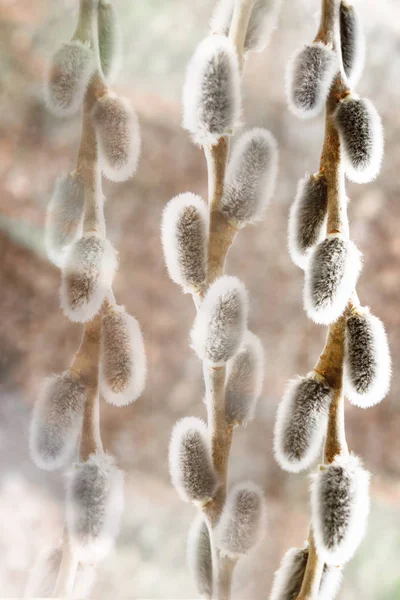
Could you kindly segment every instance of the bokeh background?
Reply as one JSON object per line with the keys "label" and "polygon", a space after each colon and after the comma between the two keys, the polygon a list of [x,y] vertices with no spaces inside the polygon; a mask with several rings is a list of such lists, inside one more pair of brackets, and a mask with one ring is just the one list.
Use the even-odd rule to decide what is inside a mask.
{"label": "bokeh background", "polygon": [[[166,276],[159,238],[160,217],[165,203],[175,194],[189,190],[206,196],[205,158],[181,128],[181,92],[187,61],[206,32],[214,0],[115,0],[123,33],[124,64],[114,88],[131,99],[140,117],[143,149],[137,176],[124,184],[105,183],[107,227],[111,239],[120,252],[120,267],[115,284],[116,297],[142,324],[149,361],[149,378],[146,392],[133,406],[119,409],[101,404],[101,425],[104,442],[126,472],[126,512],[115,554],[101,566],[93,597],[102,600],[126,597],[140,599],[190,599],[198,597],[186,568],[186,534],[194,513],[193,507],[182,503],[169,482],[167,459],[168,438],[175,420],[186,415],[204,416],[201,365],[189,347],[188,335],[194,316],[193,304]],[[79,345],[81,326],[69,323],[58,308],[59,271],[47,261],[42,240],[45,210],[58,174],[73,169],[80,132],[80,117],[59,121],[47,112],[43,99],[43,84],[49,57],[71,34],[76,22],[77,0],[0,0],[0,390],[0,596],[21,597],[28,572],[42,546],[57,543],[63,528],[64,474],[40,472],[29,460],[28,434],[30,411],[44,376],[66,369]],[[241,231],[229,255],[227,271],[242,278],[251,294],[250,328],[262,338],[266,354],[265,386],[254,423],[235,433],[229,475],[231,482],[252,478],[264,488],[268,504],[268,530],[261,546],[238,565],[234,582],[234,598],[242,600],[267,599],[274,571],[287,547],[301,544],[307,535],[309,516],[308,476],[284,474],[276,465],[272,451],[272,432],[276,409],[287,379],[311,370],[323,346],[326,330],[309,322],[302,309],[302,273],[290,261],[286,247],[287,216],[298,180],[307,171],[317,171],[323,135],[323,117],[301,123],[286,110],[284,94],[284,67],[294,49],[314,38],[319,0],[284,0],[279,26],[265,52],[248,57],[243,82],[245,125],[269,127],[280,144],[280,169],[277,190],[264,222]],[[381,176],[368,186],[348,185],[352,236],[364,254],[365,265],[358,288],[361,300],[386,323],[392,350],[394,376],[390,395],[382,404],[366,411],[346,405],[346,428],[350,447],[363,458],[372,475],[372,501],[368,533],[355,559],[347,566],[339,600],[393,600],[400,597],[400,414],[398,369],[400,356],[399,307],[400,205],[399,201],[400,73],[400,6],[398,0],[359,0],[358,6],[368,41],[366,67],[358,92],[374,100],[385,126],[386,154]]]}

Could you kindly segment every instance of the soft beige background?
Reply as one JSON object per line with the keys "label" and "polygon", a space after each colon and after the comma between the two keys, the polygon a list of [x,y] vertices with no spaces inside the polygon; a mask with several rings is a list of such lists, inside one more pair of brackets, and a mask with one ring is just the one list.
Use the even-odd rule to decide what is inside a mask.
{"label": "soft beige background", "polygon": [[[115,286],[118,301],[140,320],[145,337],[150,369],[147,390],[135,405],[122,409],[101,405],[102,431],[106,445],[127,472],[126,512],[115,555],[102,565],[93,597],[100,600],[120,598],[187,599],[197,597],[185,564],[186,533],[195,510],[180,501],[169,481],[167,462],[168,439],[175,420],[184,415],[203,415],[201,367],[187,341],[195,311],[189,299],[168,279],[161,254],[159,227],[162,208],[172,195],[189,190],[206,195],[205,159],[180,128],[180,96],[187,60],[206,32],[213,2],[209,0],[116,0],[124,38],[124,65],[114,89],[131,98],[141,120],[143,150],[136,178],[124,184],[105,184],[107,224],[110,238],[120,251],[121,263]],[[79,117],[60,121],[48,114],[43,103],[43,80],[49,55],[73,32],[78,0],[0,0],[0,372],[2,397],[0,407],[0,596],[18,598],[38,550],[59,538],[63,520],[63,474],[40,472],[30,461],[27,444],[30,411],[43,377],[67,367],[79,342],[81,327],[70,324],[60,311],[58,301],[59,272],[47,262],[43,249],[44,212],[56,178],[62,171],[73,168],[80,131]],[[268,501],[269,521],[264,544],[238,566],[234,587],[237,600],[259,600],[268,598],[272,575],[287,547],[301,544],[309,529],[308,480],[304,474],[290,476],[280,471],[272,456],[272,429],[277,405],[287,379],[311,369],[323,346],[325,330],[308,321],[302,309],[302,274],[290,261],[286,248],[287,214],[299,177],[317,168],[323,133],[323,117],[302,123],[288,113],[284,99],[284,67],[294,49],[313,38],[319,0],[285,0],[278,29],[265,53],[250,56],[244,75],[244,115],[246,124],[269,127],[279,141],[281,156],[277,191],[263,223],[241,232],[228,258],[228,272],[242,277],[251,294],[250,326],[263,340],[266,353],[266,380],[255,423],[236,433],[230,463],[230,480],[251,478],[263,486]],[[346,406],[347,441],[373,474],[371,514],[367,536],[356,557],[346,569],[340,600],[393,600],[400,597],[399,561],[400,557],[400,422],[398,365],[400,356],[399,265],[400,246],[399,141],[400,6],[397,0],[359,0],[358,5],[368,38],[367,66],[358,91],[374,100],[385,125],[386,157],[379,180],[366,186],[348,185],[352,236],[364,254],[365,263],[359,286],[360,299],[385,321],[392,349],[394,374],[391,394],[381,405],[366,411]]]}

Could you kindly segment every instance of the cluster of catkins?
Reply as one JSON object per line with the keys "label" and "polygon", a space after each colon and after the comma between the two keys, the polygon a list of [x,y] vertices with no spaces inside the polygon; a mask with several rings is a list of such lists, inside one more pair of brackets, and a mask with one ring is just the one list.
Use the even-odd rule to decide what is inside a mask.
{"label": "cluster of catkins", "polygon": [[[355,300],[349,305],[361,268],[360,253],[345,231],[327,232],[329,187],[323,170],[300,181],[289,219],[289,251],[294,263],[305,270],[304,302],[307,315],[318,324],[332,325],[343,315],[345,320],[345,339],[343,392],[353,405],[365,408],[375,405],[383,399],[389,389],[391,370],[389,350],[383,323]],[[338,82],[347,89],[338,99],[332,118],[339,136],[341,153],[339,201],[346,215],[346,200],[342,174],[359,183],[372,181],[378,174],[383,152],[383,137],[380,119],[372,103],[359,97],[349,89],[357,82],[363,68],[364,40],[359,20],[353,8],[342,2],[339,15],[340,42],[335,50],[318,40],[295,53],[287,72],[287,93],[290,110],[302,118],[310,118],[320,113],[333,85]],[[317,553],[325,562],[318,598],[328,600],[336,595],[340,582],[340,566],[350,560],[364,536],[369,508],[369,475],[355,454],[335,455],[333,462],[322,466],[312,478],[311,496],[312,526]],[[275,456],[282,469],[295,473],[306,470],[320,455],[326,431],[329,411],[334,393],[325,377],[316,370],[290,382],[278,410],[275,431]],[[309,552],[307,547],[288,550],[276,575],[271,600],[295,600],[300,591]]]}
{"label": "cluster of catkins", "polygon": [[[76,171],[62,176],[57,183],[47,211],[46,240],[49,257],[62,270],[61,305],[69,320],[87,324],[95,318],[99,320],[100,336],[99,363],[95,364],[96,386],[88,388],[85,367],[79,364],[79,353],[69,369],[62,374],[53,376],[46,381],[33,411],[30,433],[31,456],[37,466],[47,471],[68,466],[79,453],[78,448],[83,431],[84,415],[87,403],[97,403],[99,393],[111,404],[124,406],[133,401],[142,393],[145,384],[146,360],[142,336],[138,322],[121,307],[116,305],[111,287],[117,264],[117,254],[105,235],[101,173],[115,181],[125,180],[132,175],[136,167],[140,145],[137,119],[127,100],[108,91],[107,81],[115,69],[118,58],[118,34],[115,11],[108,0],[81,0],[78,26],[72,40],[62,46],[52,59],[47,86],[48,107],[59,116],[72,115],[84,105],[83,152],[79,157]],[[84,568],[103,559],[111,549],[118,530],[123,508],[123,473],[118,469],[112,456],[102,450],[100,441],[96,452],[74,464],[67,478],[67,529],[70,546],[79,563],[73,594],[82,597],[93,578],[93,570]],[[43,553],[28,585],[27,596],[45,596],[52,593],[61,559],[62,548],[54,548]],[[92,139],[86,134],[92,130]]]}
{"label": "cluster of catkins", "polygon": [[[209,208],[202,198],[188,192],[169,200],[163,214],[162,240],[166,264],[171,279],[194,297],[197,314],[191,334],[192,347],[203,362],[205,371],[209,369],[220,370],[224,373],[223,389],[226,427],[230,429],[247,423],[253,418],[263,381],[263,350],[259,338],[247,329],[248,309],[248,294],[243,284],[235,277],[223,275],[210,282],[207,269],[210,238],[209,223]],[[234,7],[234,0],[223,0],[217,5],[211,24],[212,34],[199,44],[189,65],[183,93],[183,124],[197,144],[207,149],[218,143],[221,137],[232,133],[240,122],[241,108],[240,69],[236,48],[228,35]],[[263,534],[265,509],[262,491],[252,481],[231,487],[221,514],[212,529],[203,514],[199,514],[190,531],[188,542],[188,561],[199,592],[206,597],[212,597],[214,547],[218,554],[236,559],[250,550]],[[226,170],[223,193],[218,209],[228,228],[238,229],[262,219],[274,190],[278,163],[277,143],[269,131],[255,127],[241,135],[234,145]],[[206,514],[206,506],[216,497],[221,481],[213,463],[209,428],[202,419],[188,417],[179,421],[174,428],[171,439],[169,455],[171,479],[179,494],[186,501],[191,501]],[[253,7],[244,47],[245,52],[264,48],[277,16],[277,2],[258,0]],[[206,378],[206,404],[214,402]]]}

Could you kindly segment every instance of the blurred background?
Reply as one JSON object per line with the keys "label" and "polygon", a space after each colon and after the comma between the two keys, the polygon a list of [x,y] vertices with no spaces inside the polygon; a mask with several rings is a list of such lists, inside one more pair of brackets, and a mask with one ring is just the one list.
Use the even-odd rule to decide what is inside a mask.
{"label": "blurred background", "polygon": [[[193,303],[166,277],[159,237],[160,218],[165,203],[178,192],[191,191],[207,196],[205,158],[181,128],[181,93],[186,65],[198,42],[205,36],[214,0],[115,0],[123,34],[124,64],[113,88],[131,99],[140,117],[143,148],[137,176],[124,184],[105,183],[108,234],[120,253],[120,267],[114,287],[117,300],[136,316],[143,328],[149,361],[149,378],[145,394],[132,406],[117,409],[101,403],[101,427],[105,445],[117,458],[126,475],[126,511],[115,554],[101,566],[93,597],[100,600],[122,597],[150,599],[191,599],[197,596],[186,566],[186,535],[195,510],[180,501],[168,478],[167,451],[170,432],[175,420],[186,415],[204,416],[201,364],[189,347],[188,335],[194,316]],[[0,419],[0,597],[21,597],[29,570],[42,547],[59,541],[64,519],[64,474],[40,472],[29,460],[28,432],[31,409],[44,376],[66,369],[79,345],[81,326],[67,322],[58,305],[59,272],[46,258],[43,242],[44,213],[58,175],[73,168],[80,134],[80,116],[60,121],[47,112],[43,99],[43,83],[49,58],[74,31],[78,0],[0,0],[0,366],[1,388]],[[229,473],[231,482],[252,478],[264,488],[268,504],[268,531],[259,549],[238,564],[234,581],[234,598],[243,600],[267,599],[274,573],[284,552],[291,546],[299,546],[307,536],[309,519],[308,477],[283,473],[272,458],[272,432],[277,405],[287,380],[312,368],[322,349],[326,330],[309,322],[302,309],[302,272],[291,263],[286,248],[287,215],[299,177],[317,170],[323,135],[323,116],[305,123],[288,114],[284,94],[284,68],[292,52],[315,35],[319,0],[284,0],[278,28],[265,52],[249,55],[243,81],[245,127],[256,125],[270,128],[280,144],[280,169],[277,190],[264,222],[241,231],[230,253],[226,270],[244,280],[251,294],[250,328],[261,337],[266,353],[266,378],[255,421],[235,434]],[[400,357],[399,262],[400,253],[399,152],[400,123],[398,75],[400,71],[400,6],[397,0],[359,0],[358,7],[367,37],[367,62],[358,92],[372,99],[382,116],[387,147],[382,172],[376,181],[363,187],[348,183],[352,236],[364,255],[364,267],[358,288],[360,298],[386,325],[392,350],[394,373],[390,396],[380,405],[366,411],[346,405],[346,425],[349,447],[362,457],[372,474],[372,504],[367,536],[353,561],[347,566],[339,600],[393,600],[400,597],[400,415],[398,366]]]}

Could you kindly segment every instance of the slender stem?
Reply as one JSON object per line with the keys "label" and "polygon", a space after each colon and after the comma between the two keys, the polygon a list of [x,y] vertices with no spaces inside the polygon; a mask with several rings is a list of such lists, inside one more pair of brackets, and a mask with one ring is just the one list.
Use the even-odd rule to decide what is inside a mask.
{"label": "slender stem", "polygon": [[308,540],[308,550],[309,550],[307,563],[300,592],[296,600],[317,600],[319,591],[321,578],[323,573],[324,563],[317,553],[315,545],[313,533],[311,528]]}
{"label": "slender stem", "polygon": [[53,593],[53,597],[58,598],[65,598],[70,597],[73,587],[76,575],[78,565],[78,561],[71,548],[69,542],[67,530],[65,528],[63,536],[63,546],[60,566],[55,586]]}
{"label": "slender stem", "polygon": [[216,598],[219,600],[229,600],[231,596],[231,592],[233,575],[234,569],[237,563],[238,559],[222,555],[219,555],[218,560],[218,569],[216,583]]}

